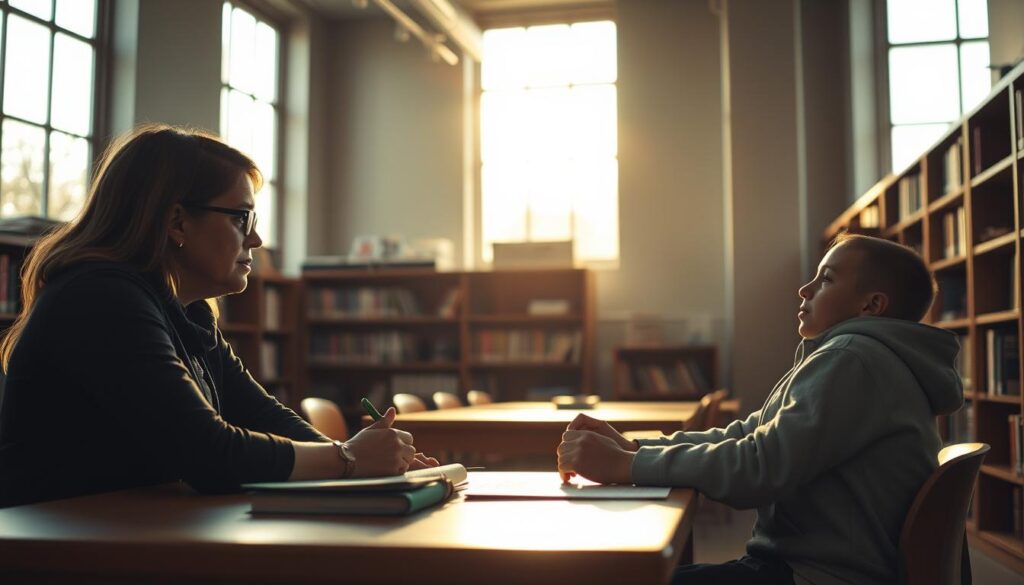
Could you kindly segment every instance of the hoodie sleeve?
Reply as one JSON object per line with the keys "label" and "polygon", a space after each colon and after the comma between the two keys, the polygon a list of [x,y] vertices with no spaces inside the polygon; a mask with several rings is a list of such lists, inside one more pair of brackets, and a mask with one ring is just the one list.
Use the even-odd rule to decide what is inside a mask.
{"label": "hoodie sleeve", "polygon": [[649,439],[636,439],[641,447],[650,446],[668,446],[680,444],[691,444],[718,443],[730,439],[739,439],[751,433],[757,426],[762,411],[756,411],[743,420],[737,420],[722,428],[714,428],[703,431],[686,432],[680,431],[668,436]]}
{"label": "hoodie sleeve", "polygon": [[[728,437],[716,443],[680,443],[662,447],[644,445],[635,456],[632,469],[633,481],[641,485],[677,486],[693,487],[712,498],[738,508],[751,508],[783,499],[824,471],[852,456],[889,430],[881,419],[887,415],[878,397],[870,394],[880,387],[857,354],[844,347],[817,352],[808,358],[791,380],[788,394],[776,415],[743,436],[737,436],[741,427],[734,423]],[[750,417],[741,424],[752,423]]]}

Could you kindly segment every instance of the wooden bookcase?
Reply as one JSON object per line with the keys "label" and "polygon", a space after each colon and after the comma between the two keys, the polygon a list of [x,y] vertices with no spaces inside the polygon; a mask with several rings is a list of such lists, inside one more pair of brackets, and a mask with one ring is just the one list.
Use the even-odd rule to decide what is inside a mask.
{"label": "wooden bookcase", "polygon": [[[20,272],[26,256],[34,244],[36,238],[7,234],[0,234],[0,291],[0,334],[4,333],[13,323],[21,309],[21,281]],[[0,402],[3,397],[3,384],[0,382]],[[4,377],[0,372],[0,378]]]}
{"label": "wooden bookcase", "polygon": [[[717,349],[713,346],[645,346],[641,347],[619,347],[614,350],[614,399],[619,400],[697,400],[704,394],[717,388]],[[652,372],[661,372],[662,381],[649,379]],[[693,369],[697,367],[699,379],[695,379]],[[687,368],[684,372],[679,368]]]}
{"label": "wooden bookcase", "polygon": [[[1020,387],[1020,365],[1022,358],[1021,251],[1024,228],[1022,185],[1024,166],[1024,65],[1017,67],[998,84],[986,100],[952,127],[938,142],[901,173],[885,177],[827,227],[823,235],[825,244],[842,230],[884,237],[919,249],[935,274],[941,289],[925,322],[958,333],[962,342],[961,374],[964,378],[966,403],[959,413],[938,421],[947,442],[982,441],[992,446],[981,469],[968,524],[971,542],[1020,572],[1024,572],[1024,540],[1019,532],[1024,476],[1012,466],[1010,416],[1024,413]],[[1016,382],[999,384],[995,363],[999,360],[1003,370],[1016,371]],[[920,195],[918,207],[914,205],[914,182]]]}
{"label": "wooden bookcase", "polygon": [[253,376],[270,393],[283,403],[297,410],[302,394],[304,369],[301,365],[302,321],[302,284],[301,280],[272,275],[250,274],[245,292],[217,299],[220,315],[218,325],[223,334]]}
{"label": "wooden bookcase", "polygon": [[[591,392],[594,342],[592,274],[581,269],[468,272],[438,272],[430,270],[317,270],[304,273],[307,333],[306,350],[308,393],[335,400],[350,418],[360,416],[359,399],[365,395],[380,406],[389,405],[395,392],[415,392],[428,400],[436,389],[458,393],[464,399],[468,390],[485,390],[498,400],[520,400],[552,394]],[[563,309],[559,314],[530,314],[535,301],[553,301]]]}

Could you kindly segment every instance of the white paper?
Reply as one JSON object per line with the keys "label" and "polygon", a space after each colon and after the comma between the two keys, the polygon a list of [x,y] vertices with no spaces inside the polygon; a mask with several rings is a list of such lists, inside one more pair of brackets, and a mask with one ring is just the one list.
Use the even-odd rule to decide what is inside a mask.
{"label": "white paper", "polygon": [[615,500],[664,499],[668,497],[671,488],[624,485],[603,485],[578,477],[573,478],[571,484],[563,484],[557,472],[510,472],[502,473],[471,472],[467,489],[463,492],[467,498],[522,499],[594,499]]}

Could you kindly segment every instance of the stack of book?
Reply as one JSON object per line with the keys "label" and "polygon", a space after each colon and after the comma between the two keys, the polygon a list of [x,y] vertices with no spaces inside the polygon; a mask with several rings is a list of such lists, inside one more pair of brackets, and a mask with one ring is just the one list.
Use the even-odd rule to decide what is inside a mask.
{"label": "stack of book", "polygon": [[950,193],[958,189],[962,186],[962,175],[961,140],[959,137],[956,142],[949,147],[946,152],[944,157],[943,174],[943,182],[945,193]]}
{"label": "stack of book", "polygon": [[922,201],[920,173],[914,173],[902,177],[898,182],[899,220],[903,221],[921,209]]}
{"label": "stack of book", "polygon": [[986,332],[986,360],[988,393],[992,395],[1020,395],[1019,359],[1018,354],[1018,337],[1016,331],[1003,331],[989,328]]}
{"label": "stack of book", "polygon": [[489,329],[476,332],[476,359],[484,363],[528,362],[539,363],[578,363],[580,358],[582,339],[581,331],[554,331],[542,329]]}
{"label": "stack of book", "polygon": [[953,210],[946,212],[943,216],[943,226],[942,239],[944,254],[944,258],[952,258],[962,256],[966,253],[967,248],[966,239],[967,229],[965,209],[962,205]]}
{"label": "stack of book", "polygon": [[356,317],[369,318],[420,315],[420,310],[416,298],[410,290],[396,287],[361,287],[350,289],[340,289],[320,287],[309,289],[308,298],[310,315],[314,317]]}

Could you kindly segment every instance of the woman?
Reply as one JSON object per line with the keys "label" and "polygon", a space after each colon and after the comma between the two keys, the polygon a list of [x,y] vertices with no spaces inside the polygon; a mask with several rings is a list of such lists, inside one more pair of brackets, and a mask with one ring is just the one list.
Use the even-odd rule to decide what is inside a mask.
{"label": "woman", "polygon": [[215,316],[207,299],[244,291],[251,268],[251,250],[263,244],[255,229],[254,194],[263,180],[252,160],[206,133],[155,124],[140,128],[112,144],[100,162],[88,201],[78,218],[41,239],[28,257],[23,273],[23,310],[0,345],[0,358],[8,377],[0,414],[0,507],[183,479],[201,492],[231,491],[243,482],[389,475],[438,462],[415,453],[410,434],[391,428],[394,410],[344,444],[333,443],[267,394],[250,375],[217,328]]}

